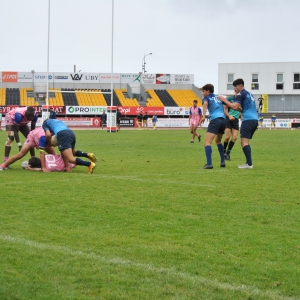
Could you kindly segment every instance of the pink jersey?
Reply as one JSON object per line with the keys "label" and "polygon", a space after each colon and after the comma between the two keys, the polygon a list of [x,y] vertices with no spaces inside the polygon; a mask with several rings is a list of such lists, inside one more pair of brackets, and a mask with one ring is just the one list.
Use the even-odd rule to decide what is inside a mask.
{"label": "pink jersey", "polygon": [[45,148],[46,146],[46,141],[45,132],[42,127],[40,127],[33,130],[29,133],[25,142],[24,145],[27,145],[33,148],[36,147],[37,149],[40,148]]}
{"label": "pink jersey", "polygon": [[191,119],[194,120],[198,120],[199,122],[200,118],[200,114],[202,113],[200,108],[196,106],[197,107],[191,107],[190,110]]}
{"label": "pink jersey", "polygon": [[26,115],[27,107],[18,107],[11,110],[6,114],[5,119],[6,125],[12,125],[16,124],[22,126],[23,126],[31,122],[36,123],[38,116],[37,112],[35,112],[35,115],[33,120],[31,121],[27,120]]}
{"label": "pink jersey", "polygon": [[[52,172],[59,172],[64,171],[65,165],[62,157],[60,156],[62,155],[54,154],[56,155],[50,154],[46,154],[45,157],[45,164],[46,168]],[[74,164],[69,163],[69,167],[72,168],[76,167],[75,166]]]}

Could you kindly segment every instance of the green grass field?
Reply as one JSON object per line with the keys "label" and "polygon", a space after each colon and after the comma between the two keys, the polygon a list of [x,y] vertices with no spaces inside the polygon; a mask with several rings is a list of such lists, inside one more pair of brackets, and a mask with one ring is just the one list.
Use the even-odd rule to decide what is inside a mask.
{"label": "green grass field", "polygon": [[[110,133],[93,131],[76,131],[78,150],[93,152],[100,158],[94,173],[88,176],[86,167],[76,167],[72,173],[44,173],[24,171],[21,167],[21,161],[13,164],[11,170],[1,172],[0,191],[0,299],[175,299],[300,299],[300,224],[299,159],[300,139],[298,130],[258,130],[251,143],[254,169],[246,170],[236,168],[245,161],[238,139],[226,168],[220,168],[217,147],[213,146],[213,170],[200,169],[206,163],[203,142],[191,144],[189,130],[129,131]],[[4,146],[5,132],[0,132],[0,137]]]}

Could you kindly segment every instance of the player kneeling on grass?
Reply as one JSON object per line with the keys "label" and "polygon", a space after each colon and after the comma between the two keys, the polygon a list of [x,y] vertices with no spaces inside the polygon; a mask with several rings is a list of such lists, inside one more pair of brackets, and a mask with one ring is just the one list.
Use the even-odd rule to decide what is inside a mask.
{"label": "player kneeling on grass", "polygon": [[[25,163],[27,162],[23,162],[22,165],[26,170],[37,171],[44,171],[42,167],[42,162],[43,160],[43,164],[47,170],[47,172],[60,172],[65,171],[65,164],[63,159],[61,155],[57,154],[48,154],[41,152],[41,158],[35,157],[31,157],[28,162],[28,164]],[[71,164],[69,163],[68,167],[71,169],[75,167],[77,165]]]}
{"label": "player kneeling on grass", "polygon": [[[57,139],[58,147],[59,151],[60,151],[65,164],[65,169],[67,172],[71,172],[71,168],[69,167],[69,163],[75,164],[77,166],[84,166],[88,167],[88,174],[93,173],[96,166],[96,162],[97,160],[96,156],[92,153],[88,153],[77,150],[75,150],[76,139],[75,135],[72,130],[69,129],[65,123],[59,120],[55,119],[48,119],[44,121],[42,126],[45,132],[46,139],[47,141],[47,145],[51,145],[51,136],[55,135]],[[42,168],[44,172],[49,172],[45,165],[43,165],[43,160],[41,160]],[[77,157],[85,157],[90,159],[90,161],[86,161]]]}
{"label": "player kneeling on grass", "polygon": [[16,161],[19,160],[25,156],[30,150],[34,148],[38,149],[42,149],[46,151],[47,153],[51,154],[55,154],[55,153],[53,146],[52,148],[53,144],[51,146],[47,146],[47,143],[45,135],[44,129],[40,127],[38,128],[33,130],[29,132],[29,133],[26,140],[19,153],[7,159],[4,163],[0,165],[0,171],[7,169],[8,166],[12,164]]}

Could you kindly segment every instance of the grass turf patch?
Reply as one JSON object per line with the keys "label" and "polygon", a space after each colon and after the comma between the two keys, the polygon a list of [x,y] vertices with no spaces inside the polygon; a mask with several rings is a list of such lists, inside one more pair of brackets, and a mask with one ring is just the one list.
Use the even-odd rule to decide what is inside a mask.
{"label": "grass turf patch", "polygon": [[107,133],[103,131],[75,131],[77,139],[76,149],[95,153],[99,158],[94,174],[88,175],[85,167],[76,167],[72,173],[41,173],[22,170],[19,162],[14,163],[11,170],[1,172],[0,251],[0,298],[7,299],[298,299],[300,294],[299,269],[299,173],[297,152],[300,145],[298,131],[257,131],[251,142],[254,170],[237,170],[237,165],[244,163],[245,159],[239,143],[235,145],[226,168],[220,168],[217,147],[213,146],[213,156],[214,170],[202,170],[205,160],[203,143],[189,144],[189,131],[123,131],[117,133]]}

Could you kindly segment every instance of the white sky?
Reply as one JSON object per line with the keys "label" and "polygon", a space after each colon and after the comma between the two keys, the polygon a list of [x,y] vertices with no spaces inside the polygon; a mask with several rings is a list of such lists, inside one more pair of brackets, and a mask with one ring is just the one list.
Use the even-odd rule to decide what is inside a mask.
{"label": "white sky", "polygon": [[[114,0],[114,73],[137,73],[141,71],[143,55],[153,51],[153,55],[146,58],[146,69],[148,73],[166,73],[195,74],[195,85],[201,86],[209,82],[217,86],[218,63],[231,62],[283,62],[299,61],[300,49],[299,29],[300,19],[300,0]],[[112,9],[111,0],[51,0],[50,49],[50,72],[63,71],[72,72],[75,63],[78,71],[104,73],[111,71],[111,23]],[[0,22],[1,41],[0,54],[0,71],[47,71],[47,39],[48,17],[48,0],[0,0],[1,17]]]}

